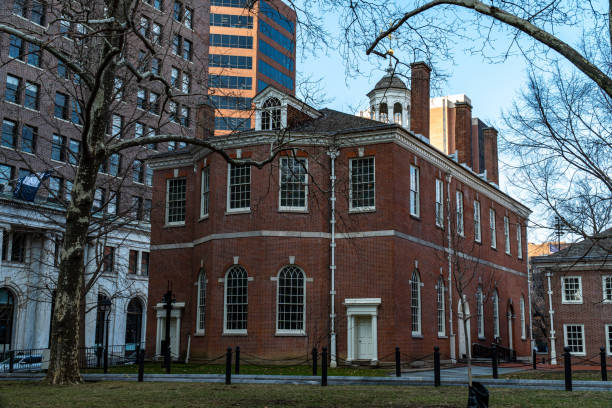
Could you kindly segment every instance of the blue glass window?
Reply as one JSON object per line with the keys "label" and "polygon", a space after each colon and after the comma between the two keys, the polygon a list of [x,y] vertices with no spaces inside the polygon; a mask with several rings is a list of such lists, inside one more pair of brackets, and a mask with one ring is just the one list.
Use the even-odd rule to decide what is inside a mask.
{"label": "blue glass window", "polygon": [[258,79],[257,86],[257,92],[260,92],[265,89],[268,85],[265,81]]}
{"label": "blue glass window", "polygon": [[210,4],[213,6],[226,7],[230,7],[245,8],[247,4],[247,0],[211,0]]}
{"label": "blue glass window", "polygon": [[227,55],[213,54],[209,54],[209,66],[212,67],[233,68],[246,69],[252,69],[252,57],[244,56]]}
{"label": "blue glass window", "polygon": [[244,28],[253,29],[253,16],[226,15],[228,14],[216,14],[210,13],[210,25],[213,26],[229,27],[240,28]]}
{"label": "blue glass window", "polygon": [[290,33],[294,33],[295,29],[294,23],[286,17],[280,14],[280,13],[277,9],[269,5],[266,1],[260,0],[260,9],[263,14],[267,17],[272,20]]}
{"label": "blue glass window", "polygon": [[226,109],[245,110],[249,110],[251,107],[251,98],[242,97],[226,96],[212,95],[210,98],[211,102],[216,109]]}
{"label": "blue glass window", "polygon": [[264,60],[258,59],[258,71],[265,75],[269,78],[277,82],[289,90],[293,90],[293,79],[287,75],[279,71],[275,68],[263,61]]}
{"label": "blue glass window", "polygon": [[244,89],[252,89],[252,78],[250,77],[231,76],[219,75],[210,75],[210,81],[209,86],[212,88]]}
{"label": "blue glass window", "polygon": [[220,130],[230,130],[243,131],[251,129],[251,118],[244,118],[222,117],[215,117],[215,129]]}
{"label": "blue glass window", "polygon": [[210,46],[228,47],[232,48],[253,49],[253,38],[250,36],[240,36],[220,34],[210,34]]}
{"label": "blue glass window", "polygon": [[261,19],[259,22],[259,31],[271,39],[276,42],[291,53],[293,53],[294,45],[293,41],[282,34],[277,30]]}
{"label": "blue glass window", "polygon": [[262,53],[281,65],[286,69],[292,73],[294,69],[294,62],[292,58],[286,55],[279,51],[269,44],[261,39],[259,39],[259,48]]}

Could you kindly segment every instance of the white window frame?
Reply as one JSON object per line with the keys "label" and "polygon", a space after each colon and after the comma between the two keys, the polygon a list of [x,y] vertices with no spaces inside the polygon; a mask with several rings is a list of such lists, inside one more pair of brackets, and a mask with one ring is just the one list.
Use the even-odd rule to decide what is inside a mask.
{"label": "white window frame", "polygon": [[603,303],[612,303],[612,294],[611,292],[611,297],[606,297],[606,280],[609,278],[611,287],[612,287],[612,275],[606,275],[602,276],[602,297]]}
{"label": "white window frame", "polygon": [[247,207],[231,208],[231,170],[233,165],[230,163],[228,163],[227,172],[227,198],[226,209],[227,213],[237,213],[250,212],[251,210],[250,205],[251,199],[252,187],[251,166],[247,166],[249,173],[249,206]]}
{"label": "white window frame", "polygon": [[481,227],[481,211],[480,202],[476,200],[474,200],[474,238],[475,242],[480,243],[482,242]]}
{"label": "white window frame", "polygon": [[582,352],[574,352],[570,351],[571,355],[582,356],[586,356],[586,337],[584,328],[584,324],[576,324],[570,323],[568,324],[564,324],[563,326],[564,338],[564,347],[569,347],[568,342],[568,336],[567,331],[569,326],[581,327]]}
{"label": "white window frame", "polygon": [[[445,290],[444,281],[442,277],[438,278],[438,283],[436,287],[437,293],[437,317],[438,337],[446,337],[446,325],[445,312],[446,314],[445,305]],[[442,328],[442,330],[439,329]]]}
{"label": "white window frame", "polygon": [[444,226],[444,184],[442,180],[436,178],[436,190],[435,213],[435,220],[436,226],[443,228]]}
{"label": "white window frame", "polygon": [[612,356],[612,324],[607,324],[603,327],[605,328],[606,348],[607,354],[608,356]]}
{"label": "white window frame", "polygon": [[419,168],[413,165],[410,165],[410,198],[409,202],[410,208],[410,215],[416,217],[420,217],[420,172]]}
{"label": "white window frame", "polygon": [[[288,156],[280,157],[279,164],[279,188],[278,203],[280,211],[298,211],[303,212],[308,210],[308,162],[307,158],[299,157]],[[288,161],[292,160],[300,162],[303,162],[303,169],[305,170],[304,177],[302,181],[304,190],[304,206],[282,206],[282,191],[283,185],[282,181],[283,175],[283,167],[282,163],[283,159]]]}
{"label": "white window frame", "polygon": [[464,212],[463,199],[463,195],[462,191],[456,190],[456,199],[457,231],[458,234],[463,237],[465,233],[464,222]]}
{"label": "white window frame", "polygon": [[[422,337],[422,304],[421,281],[419,272],[416,270],[414,270],[410,281],[411,291],[411,333],[413,337]],[[415,298],[414,293],[416,288],[416,300]],[[416,314],[413,312],[416,306]],[[415,332],[415,322],[417,330]],[[416,316],[416,323],[414,317]]]}
{"label": "white window frame", "polygon": [[210,203],[210,166],[205,166],[201,171],[201,183],[200,206],[200,218],[208,217],[209,213]]}
{"label": "white window frame", "polygon": [[499,312],[499,295],[497,290],[495,290],[493,296],[493,332],[494,338],[500,338]]}
{"label": "white window frame", "polygon": [[[224,285],[224,303],[223,326],[223,334],[238,335],[246,335],[248,328],[248,284],[249,280],[248,273],[246,269],[240,265],[233,265],[225,272]],[[240,267],[245,271],[246,277],[246,282],[247,312],[246,329],[227,329],[227,325],[228,321],[227,318],[228,316],[227,299],[228,279],[229,273],[236,267]]]}
{"label": "white window frame", "polygon": [[481,287],[479,286],[477,290],[477,321],[478,339],[485,339],[484,308],[484,295]]}
{"label": "white window frame", "polygon": [[[205,333],[206,302],[207,280],[205,271],[202,269],[198,275],[197,288],[197,302],[196,325],[196,334],[200,335],[204,335]],[[203,291],[201,290],[203,285]]]}
{"label": "white window frame", "polygon": [[520,300],[520,304],[521,334],[521,339],[524,340],[526,339],[526,329],[525,308],[525,301],[523,296],[521,294]]}
{"label": "white window frame", "polygon": [[[276,296],[276,335],[296,335],[301,336],[306,334],[306,275],[302,268],[295,265],[287,265],[280,269],[277,275]],[[303,283],[303,299],[302,308],[303,308],[302,315],[302,325],[304,327],[300,330],[284,329],[279,329],[280,299],[279,295],[280,293],[280,276],[283,271],[288,268],[294,268],[300,271],[302,275]]]}
{"label": "white window frame", "polygon": [[[376,160],[374,156],[369,156],[367,157],[360,157],[354,158],[349,160],[349,211],[352,212],[371,211],[375,211],[376,207]],[[373,167],[373,188],[374,206],[369,206],[353,207],[353,163],[357,161],[364,160],[372,159]]]}
{"label": "white window frame", "polygon": [[494,209],[492,208],[491,207],[489,212],[490,218],[490,228],[491,248],[497,249],[496,248],[496,214]]}
{"label": "white window frame", "polygon": [[518,259],[523,259],[522,237],[522,231],[521,224],[517,222],[517,255]]}
{"label": "white window frame", "polygon": [[[561,288],[562,300],[562,304],[583,304],[583,294],[581,276],[561,276]],[[578,300],[571,300],[566,298],[566,279],[578,279]]]}
{"label": "white window frame", "polygon": [[[185,221],[187,213],[187,209],[186,196],[187,195],[186,188],[186,179],[183,177],[177,177],[179,178],[166,179],[166,195],[165,199],[166,203],[165,214],[165,225],[173,225],[171,226],[185,225]],[[184,217],[182,221],[175,221],[171,222],[169,221],[170,199],[170,185],[171,181],[177,180],[181,180],[185,180],[185,210]]]}
{"label": "white window frame", "polygon": [[508,216],[504,216],[504,229],[505,249],[505,253],[508,255],[512,254],[511,253],[510,238],[510,233],[509,220]]}

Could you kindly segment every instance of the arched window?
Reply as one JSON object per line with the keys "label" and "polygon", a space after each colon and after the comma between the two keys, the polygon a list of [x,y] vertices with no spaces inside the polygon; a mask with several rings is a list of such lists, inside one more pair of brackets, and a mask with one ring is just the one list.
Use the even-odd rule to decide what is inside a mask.
{"label": "arched window", "polygon": [[438,336],[445,336],[445,299],[444,292],[445,290],[444,285],[444,281],[441,276],[438,281],[437,288],[437,312],[438,332]]}
{"label": "arched window", "polygon": [[495,338],[499,338],[500,336],[499,323],[499,299],[497,290],[495,290],[493,296],[493,324],[494,332],[493,334]]}
{"label": "arched window", "polygon": [[104,312],[100,307],[102,302],[109,298],[103,293],[99,293],[98,296],[97,310],[96,319],[95,344],[98,346],[103,346],[105,343],[105,320],[110,317],[106,315],[111,312]]}
{"label": "arched window", "polygon": [[395,103],[393,108],[394,122],[395,124],[402,125],[402,105],[399,103]]}
{"label": "arched window", "polygon": [[137,298],[133,298],[129,303],[127,308],[126,325],[125,340],[126,350],[135,350],[135,347],[141,343],[142,335],[143,308],[141,302]]}
{"label": "arched window", "polygon": [[277,292],[277,332],[304,332],[305,328],[305,281],[304,272],[298,267],[291,265],[283,268],[280,272],[278,277]]}
{"label": "arched window", "polygon": [[375,120],[375,115],[376,113],[375,106],[371,106],[370,109],[370,119]]}
{"label": "arched window", "polygon": [[412,335],[421,335],[421,289],[420,278],[417,270],[415,270],[412,275],[411,282],[411,305],[412,327]]}
{"label": "arched window", "polygon": [[476,296],[477,298],[477,319],[478,337],[483,339],[485,335],[484,324],[484,302],[482,288],[478,287]]}
{"label": "arched window", "polygon": [[247,329],[248,299],[248,278],[246,270],[242,266],[234,265],[227,272],[225,280],[225,312],[224,319],[225,321],[224,328],[226,332],[233,332],[246,333]]}
{"label": "arched window", "polygon": [[262,130],[271,130],[280,129],[281,123],[281,105],[280,101],[276,98],[273,97],[266,100],[263,105],[263,110],[261,114]]}
{"label": "arched window", "polygon": [[521,294],[520,303],[520,309],[521,329],[521,339],[526,339],[526,335],[525,314],[525,303],[524,298]]}
{"label": "arched window", "polygon": [[0,288],[0,353],[8,352],[11,348],[11,342],[12,338],[15,300],[11,292],[6,288]]}
{"label": "arched window", "polygon": [[196,333],[205,333],[205,320],[206,298],[206,292],[207,282],[205,273],[201,268],[198,278],[197,300],[197,304]]}
{"label": "arched window", "polygon": [[386,103],[381,103],[379,106],[379,121],[386,123],[388,123],[388,107]]}

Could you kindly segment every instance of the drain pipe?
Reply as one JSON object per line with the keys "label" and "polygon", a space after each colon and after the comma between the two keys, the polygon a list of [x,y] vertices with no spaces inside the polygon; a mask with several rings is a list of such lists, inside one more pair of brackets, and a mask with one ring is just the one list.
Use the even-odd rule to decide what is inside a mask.
{"label": "drain pipe", "polygon": [[448,277],[449,321],[450,332],[449,337],[450,358],[453,363],[456,363],[455,344],[455,336],[453,322],[453,303],[452,266],[452,248],[451,241],[452,237],[451,232],[451,201],[450,186],[452,179],[452,175],[448,172],[445,177],[447,184],[447,237],[448,245],[447,249],[448,255]]}
{"label": "drain pipe", "polygon": [[556,338],[555,334],[556,334],[554,327],[554,310],[552,304],[552,298],[553,292],[551,286],[551,271],[546,272],[548,287],[549,308],[550,328],[550,357],[552,366],[557,364],[556,353],[556,346],[555,342]]}
{"label": "drain pipe", "polygon": [[330,201],[331,205],[330,218],[331,237],[330,248],[330,298],[331,303],[330,312],[330,367],[334,368],[337,366],[336,351],[335,312],[335,271],[336,267],[335,262],[335,249],[336,245],[335,238],[335,225],[336,221],[335,214],[335,204],[336,200],[335,191],[335,184],[336,180],[335,171],[335,160],[339,154],[338,150],[334,148],[330,148],[327,153],[330,158],[330,165],[331,169],[330,180],[330,188],[331,192]]}

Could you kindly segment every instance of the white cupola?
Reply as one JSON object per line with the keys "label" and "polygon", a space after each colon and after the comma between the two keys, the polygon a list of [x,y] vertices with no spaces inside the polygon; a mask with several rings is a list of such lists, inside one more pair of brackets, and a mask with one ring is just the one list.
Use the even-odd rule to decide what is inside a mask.
{"label": "white cupola", "polygon": [[370,101],[370,119],[388,123],[395,123],[407,129],[410,129],[411,92],[394,71],[393,67],[389,65],[386,75],[376,83],[375,87],[367,95]]}

